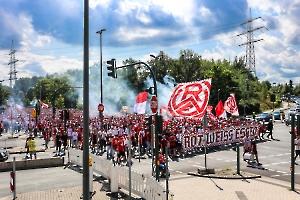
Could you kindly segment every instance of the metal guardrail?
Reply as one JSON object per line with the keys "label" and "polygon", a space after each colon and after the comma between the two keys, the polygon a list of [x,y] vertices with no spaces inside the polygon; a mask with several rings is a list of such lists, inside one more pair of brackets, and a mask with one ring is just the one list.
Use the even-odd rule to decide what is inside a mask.
{"label": "metal guardrail", "polygon": [[[146,177],[141,173],[135,171],[131,171],[131,191],[136,195],[141,197],[145,199],[158,200],[163,200],[167,199],[165,187],[160,183],[155,180],[154,177],[148,176]],[[107,179],[111,179],[111,186],[116,185],[112,182],[116,180],[118,181],[118,186],[128,191],[129,189],[129,167],[113,166],[112,162],[95,155],[91,155],[93,162],[93,169],[95,173],[99,174]],[[77,165],[82,166],[83,151],[75,149],[69,149],[69,162]],[[173,193],[169,192],[168,199],[173,200]],[[117,177],[115,180],[115,173],[117,173]]]}

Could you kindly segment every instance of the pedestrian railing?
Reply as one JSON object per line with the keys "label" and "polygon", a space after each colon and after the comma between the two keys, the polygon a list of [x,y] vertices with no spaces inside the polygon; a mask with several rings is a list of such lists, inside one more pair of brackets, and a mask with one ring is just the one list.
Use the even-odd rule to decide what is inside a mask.
{"label": "pedestrian railing", "polygon": [[[166,191],[165,187],[160,183],[156,181],[153,177],[149,176],[146,177],[141,173],[134,171],[129,172],[129,167],[114,166],[112,162],[108,160],[95,155],[91,155],[93,162],[92,168],[95,173],[99,174],[107,179],[109,179],[111,183],[111,191],[113,191],[117,188],[121,188],[128,191],[130,190],[129,185],[131,185],[131,191],[132,193],[145,199],[159,200],[163,200],[167,199]],[[77,165],[82,166],[83,151],[76,149],[69,149],[69,162]],[[167,198],[170,200],[172,200],[174,195],[170,191]],[[131,184],[129,184],[129,173],[131,173]]]}

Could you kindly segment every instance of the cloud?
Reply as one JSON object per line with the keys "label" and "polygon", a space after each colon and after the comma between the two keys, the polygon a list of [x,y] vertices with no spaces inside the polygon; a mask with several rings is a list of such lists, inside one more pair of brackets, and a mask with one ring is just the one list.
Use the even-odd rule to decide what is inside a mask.
{"label": "cloud", "polygon": [[[226,0],[222,1],[190,0],[90,0],[89,19],[90,63],[99,62],[99,35],[95,32],[103,28],[107,29],[103,34],[103,59],[116,58],[119,63],[129,57],[138,60],[148,60],[150,53],[163,51],[176,59],[180,50],[190,48],[204,57],[210,59],[228,59],[245,55],[245,46],[239,47],[239,44],[246,42],[246,36],[240,38],[234,36],[246,30],[238,25],[247,20],[250,6],[254,17],[261,16],[264,20],[254,20],[253,27],[266,26],[269,31],[263,29],[263,33],[256,31],[253,37],[265,39],[255,44],[256,70],[260,79],[297,79],[299,65],[293,61],[299,60],[299,53],[300,36],[296,33],[300,32],[300,23],[298,19],[300,10],[299,0]],[[0,16],[1,31],[0,36],[0,62],[8,64],[9,56],[5,55],[9,53],[12,39],[17,50],[16,58],[27,62],[17,64],[18,75],[29,76],[38,72],[42,74],[60,72],[74,68],[82,68],[83,50],[83,6],[82,1],[66,0],[47,0],[41,1],[21,0],[12,2],[6,1],[1,1]],[[9,71],[9,67],[0,65],[1,70],[6,77]],[[32,71],[39,67],[41,71]]]}

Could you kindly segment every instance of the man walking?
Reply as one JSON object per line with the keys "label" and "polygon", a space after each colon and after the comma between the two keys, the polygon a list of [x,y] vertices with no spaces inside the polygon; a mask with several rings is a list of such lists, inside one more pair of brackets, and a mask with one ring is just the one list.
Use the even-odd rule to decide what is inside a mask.
{"label": "man walking", "polygon": [[272,134],[273,132],[273,124],[272,120],[270,120],[267,126],[268,132],[269,130],[269,134],[267,135],[268,139],[271,135],[271,139],[275,140],[274,139]]}
{"label": "man walking", "polygon": [[27,140],[27,145],[29,149],[30,158],[32,161],[32,155],[34,155],[35,159],[37,159],[36,152],[36,143],[33,137],[32,136],[31,134],[28,141]]}
{"label": "man walking", "polygon": [[48,149],[48,145],[50,140],[50,133],[48,128],[46,128],[44,134],[45,144],[45,148],[46,146],[45,150]]}

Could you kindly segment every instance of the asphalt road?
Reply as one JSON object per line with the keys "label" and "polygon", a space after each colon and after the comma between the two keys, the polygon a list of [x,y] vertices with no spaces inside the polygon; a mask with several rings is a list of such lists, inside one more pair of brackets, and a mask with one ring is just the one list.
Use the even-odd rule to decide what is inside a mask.
{"label": "asphalt road", "polygon": [[[82,174],[72,170],[68,169],[69,168],[64,169],[64,167],[56,167],[52,168],[47,168],[27,170],[20,170],[16,172],[16,183],[15,185],[17,194],[44,190],[55,189],[60,189],[68,187],[73,187],[82,185]],[[0,198],[8,196],[12,196],[12,193],[10,191],[10,172],[0,172]]]}

